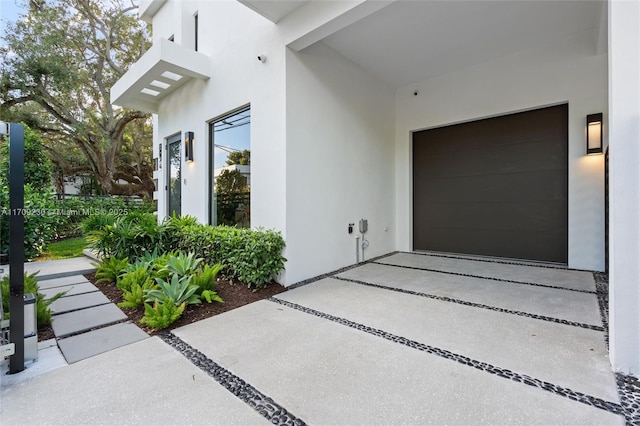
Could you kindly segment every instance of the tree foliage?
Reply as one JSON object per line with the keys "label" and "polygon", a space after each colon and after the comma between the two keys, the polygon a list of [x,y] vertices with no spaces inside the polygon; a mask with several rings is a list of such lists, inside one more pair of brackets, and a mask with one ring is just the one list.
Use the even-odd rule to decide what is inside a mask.
{"label": "tree foliage", "polygon": [[248,191],[246,177],[238,170],[230,170],[224,169],[216,179],[216,186],[215,188],[216,194],[230,194]]}
{"label": "tree foliage", "polygon": [[228,153],[226,163],[228,165],[232,165],[236,164],[241,165],[250,165],[250,150],[246,150],[240,151],[235,151]]}
{"label": "tree foliage", "polygon": [[[121,195],[142,195],[151,197],[154,189],[151,161],[151,141],[147,114],[111,106],[110,88],[149,47],[148,29],[136,19],[137,6],[121,0],[50,0],[45,1],[31,1],[28,11],[17,23],[9,24],[7,32],[2,36],[5,45],[0,52],[0,117],[6,121],[22,121],[43,134],[44,142],[59,173],[70,175],[86,172],[93,173],[98,183],[106,193]],[[118,183],[119,179],[125,180],[126,184]]]}
{"label": "tree foliage", "polygon": [[[51,190],[51,175],[52,167],[51,162],[43,146],[40,138],[38,134],[27,126],[25,126],[24,141],[24,183],[30,185],[34,190],[46,192]],[[9,185],[9,147],[8,138],[0,141],[0,185]]]}

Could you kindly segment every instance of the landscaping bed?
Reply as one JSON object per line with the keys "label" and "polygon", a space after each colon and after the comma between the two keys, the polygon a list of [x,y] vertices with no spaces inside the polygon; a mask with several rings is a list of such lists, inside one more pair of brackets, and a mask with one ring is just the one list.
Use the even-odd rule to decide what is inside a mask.
{"label": "landscaping bed", "polygon": [[[212,303],[192,304],[188,305],[180,318],[169,326],[166,330],[171,330],[194,322],[202,320],[256,301],[263,300],[287,290],[278,283],[271,282],[267,287],[254,291],[245,284],[240,282],[219,278],[216,290],[217,294],[223,299],[225,303]],[[123,292],[112,283],[96,283],[95,274],[89,274],[84,276],[100,289],[110,301],[117,304],[123,301]],[[144,314],[144,308],[140,307],[136,309],[120,308],[129,318],[135,324],[149,334],[154,335],[160,331],[144,325],[140,321]]]}

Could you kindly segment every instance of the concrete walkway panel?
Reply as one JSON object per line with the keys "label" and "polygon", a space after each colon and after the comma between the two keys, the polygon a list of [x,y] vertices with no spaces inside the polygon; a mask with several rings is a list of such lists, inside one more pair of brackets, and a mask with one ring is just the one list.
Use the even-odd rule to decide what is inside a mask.
{"label": "concrete walkway panel", "polygon": [[127,316],[114,304],[107,304],[87,309],[71,312],[53,316],[52,321],[52,327],[57,338],[61,338],[72,334],[77,333],[101,326],[111,324],[127,319]]}
{"label": "concrete walkway panel", "polygon": [[58,344],[67,362],[71,364],[79,361],[116,348],[130,344],[149,337],[148,335],[134,324],[130,323],[120,323],[85,333],[58,340]]}
{"label": "concrete walkway panel", "polygon": [[590,272],[570,270],[559,268],[548,268],[536,266],[527,266],[504,263],[488,260],[484,261],[427,255],[423,254],[398,253],[391,256],[380,259],[379,263],[422,268],[461,274],[468,274],[490,278],[529,282],[545,285],[557,286],[586,291],[595,291],[595,284],[593,276]]}
{"label": "concrete walkway panel", "polygon": [[61,298],[53,302],[50,307],[54,315],[61,314],[67,312],[83,309],[110,303],[110,301],[103,293],[99,292],[94,292],[64,297]]}
{"label": "concrete walkway panel", "polygon": [[29,262],[24,264],[25,272],[30,274],[39,270],[37,277],[38,281],[42,280],[58,278],[73,275],[82,275],[95,272],[96,268],[94,262],[83,256],[83,257],[37,262]]}
{"label": "concrete walkway panel", "polygon": [[90,282],[82,275],[74,275],[70,276],[52,279],[38,281],[38,285],[41,290],[72,285],[75,284],[85,283]]}
{"label": "concrete walkway panel", "polygon": [[0,416],[4,425],[40,425],[44,424],[61,425],[208,425],[212,424],[229,425],[251,425],[270,424],[265,419],[170,347],[157,338],[152,337],[73,364],[65,368],[47,373],[8,391],[2,390]]}
{"label": "concrete walkway panel", "polygon": [[67,286],[57,287],[46,289],[40,291],[44,296],[45,299],[49,299],[53,297],[57,294],[61,292],[66,292],[64,297],[68,297],[86,293],[99,292],[98,288],[92,284],[88,282],[85,283],[75,284]]}
{"label": "concrete walkway panel", "polygon": [[441,296],[541,315],[598,326],[602,326],[596,294],[585,293],[525,285],[427,271],[399,268],[378,264],[367,264],[337,275],[340,277]]}
{"label": "concrete walkway panel", "polygon": [[309,424],[542,424],[621,425],[625,422],[620,416],[488,373],[344,326],[328,320],[267,301],[260,301],[235,310],[174,330],[175,334],[248,382]]}

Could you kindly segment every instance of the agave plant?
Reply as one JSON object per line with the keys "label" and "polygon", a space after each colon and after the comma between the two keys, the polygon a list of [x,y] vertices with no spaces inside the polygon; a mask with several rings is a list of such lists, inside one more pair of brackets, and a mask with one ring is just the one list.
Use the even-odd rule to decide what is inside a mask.
{"label": "agave plant", "polygon": [[177,307],[183,303],[190,304],[201,304],[201,299],[197,293],[198,287],[191,284],[191,277],[186,277],[180,278],[174,274],[169,282],[166,281],[161,278],[156,278],[156,281],[159,288],[147,290],[145,292],[146,297],[145,302],[154,302],[159,299],[163,304],[165,300],[171,300]]}
{"label": "agave plant", "polygon": [[169,256],[166,266],[162,269],[170,272],[170,273],[179,277],[184,277],[193,274],[200,263],[204,259],[200,258],[195,258],[195,254],[191,252],[187,254],[180,252],[176,255]]}

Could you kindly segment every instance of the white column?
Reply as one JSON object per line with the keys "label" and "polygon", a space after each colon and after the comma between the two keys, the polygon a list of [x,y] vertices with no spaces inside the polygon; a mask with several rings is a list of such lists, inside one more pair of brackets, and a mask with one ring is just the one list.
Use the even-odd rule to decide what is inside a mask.
{"label": "white column", "polygon": [[609,93],[610,197],[610,356],[614,371],[640,376],[640,0],[609,0]]}

